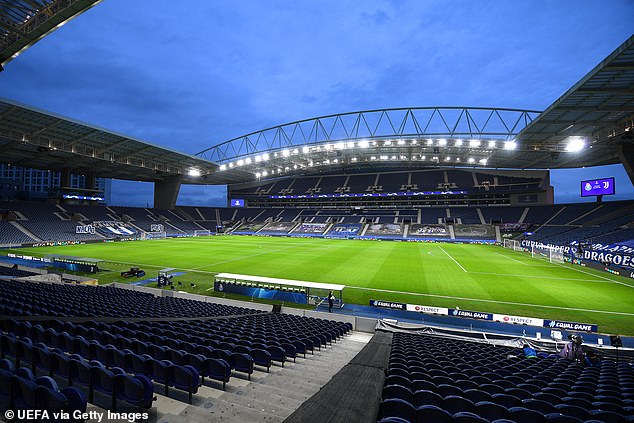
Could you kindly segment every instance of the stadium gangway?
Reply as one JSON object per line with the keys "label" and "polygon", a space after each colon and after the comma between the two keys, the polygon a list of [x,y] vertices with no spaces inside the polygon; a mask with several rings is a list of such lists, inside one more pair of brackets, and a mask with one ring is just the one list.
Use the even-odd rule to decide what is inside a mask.
{"label": "stadium gangway", "polygon": [[[338,306],[343,308],[343,291],[346,285],[293,280],[238,274],[227,273],[220,273],[215,276],[215,281],[229,283],[246,282],[254,284],[259,288],[272,289],[295,288],[305,289],[307,298],[311,297],[311,289],[321,291],[331,291],[337,296],[335,293],[338,292]],[[323,299],[326,295],[319,297]]]}

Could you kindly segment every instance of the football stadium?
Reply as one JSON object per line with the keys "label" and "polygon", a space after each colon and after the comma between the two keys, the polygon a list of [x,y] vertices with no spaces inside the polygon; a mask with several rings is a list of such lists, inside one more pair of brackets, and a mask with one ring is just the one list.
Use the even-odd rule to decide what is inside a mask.
{"label": "football stadium", "polygon": [[[239,135],[190,155],[186,148],[169,148],[7,98],[0,98],[0,410],[2,421],[95,422],[99,421],[180,422],[611,422],[634,421],[634,199],[611,200],[621,187],[615,177],[598,174],[575,181],[577,202],[557,203],[551,178],[553,171],[620,164],[634,182],[634,36],[630,36],[544,110],[486,107],[425,106],[360,110],[306,118]],[[32,45],[45,50],[48,35],[88,10],[98,15],[100,0],[0,1],[0,80]],[[111,180],[152,182],[153,206],[119,205],[107,200]],[[187,186],[226,186],[226,205],[183,204],[178,194]]]}

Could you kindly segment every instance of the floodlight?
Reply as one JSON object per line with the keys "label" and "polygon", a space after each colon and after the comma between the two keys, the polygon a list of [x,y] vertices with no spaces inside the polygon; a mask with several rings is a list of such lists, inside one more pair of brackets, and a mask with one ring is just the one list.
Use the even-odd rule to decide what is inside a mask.
{"label": "floodlight", "polygon": [[288,149],[284,149],[282,152],[282,156],[285,157],[289,157],[290,155],[290,151]]}
{"label": "floodlight", "polygon": [[369,158],[373,161],[375,161],[377,159],[376,156],[372,156]]}
{"label": "floodlight", "polygon": [[568,142],[566,147],[566,151],[569,152],[578,152],[584,149],[586,144],[584,139],[581,137],[576,136],[572,136],[568,138]]}
{"label": "floodlight", "polygon": [[293,169],[297,169],[298,167],[296,163],[293,167]]}
{"label": "floodlight", "polygon": [[299,152],[297,148],[296,148],[292,150],[292,154],[298,154]]}
{"label": "floodlight", "polygon": [[224,164],[222,164],[221,166],[220,164],[219,170],[222,171],[226,170],[227,168],[228,167]]}
{"label": "floodlight", "polygon": [[347,148],[354,148],[354,142],[350,141],[351,142],[347,142],[346,145]]}
{"label": "floodlight", "polygon": [[491,148],[495,148],[496,146],[496,141],[494,140],[490,140],[488,143],[488,147]]}
{"label": "floodlight", "polygon": [[251,158],[246,158],[245,160],[245,164],[251,164],[251,160],[252,162]]}
{"label": "floodlight", "polygon": [[259,179],[261,177],[261,173],[260,172],[256,172],[255,176]]}
{"label": "floodlight", "polygon": [[384,142],[384,146],[391,146],[392,143],[393,142],[389,140]]}
{"label": "floodlight", "polygon": [[264,153],[263,155],[262,153],[262,160],[267,161],[268,161],[270,157],[268,153]]}
{"label": "floodlight", "polygon": [[363,140],[359,142],[358,145],[361,148],[368,148],[369,146],[369,142],[367,140]]}
{"label": "floodlight", "polygon": [[439,139],[438,141],[438,145],[441,146],[446,146],[447,144],[447,140],[445,139]]}
{"label": "floodlight", "polygon": [[513,150],[517,148],[517,144],[515,140],[510,140],[512,141],[506,141],[504,144],[504,149],[507,150]]}
{"label": "floodlight", "polygon": [[240,166],[244,165],[244,161],[243,159],[239,159],[237,162],[237,165]]}
{"label": "floodlight", "polygon": [[258,163],[262,161],[262,157],[261,155],[256,155],[258,156],[255,156],[254,160],[257,164]]}
{"label": "floodlight", "polygon": [[233,168],[234,167],[234,163],[232,162],[231,161],[228,165],[229,168]]}
{"label": "floodlight", "polygon": [[462,139],[458,139],[456,140],[455,141],[455,147],[461,147],[463,145],[463,141]]}
{"label": "floodlight", "polygon": [[380,158],[382,160],[387,160],[388,158],[388,156],[386,155],[381,155]]}
{"label": "floodlight", "polygon": [[192,168],[188,172],[189,176],[195,177],[199,177],[201,174],[200,170]]}
{"label": "floodlight", "polygon": [[468,160],[468,163],[474,163],[475,161],[476,160],[472,157],[471,156]]}
{"label": "floodlight", "polygon": [[487,159],[481,159],[479,162],[480,164],[485,165],[487,164]]}
{"label": "floodlight", "polygon": [[412,140],[411,145],[416,145],[417,144],[417,140]]}
{"label": "floodlight", "polygon": [[305,146],[302,148],[302,152],[304,153],[308,153],[309,151],[309,147]]}
{"label": "floodlight", "polygon": [[426,145],[429,146],[433,145],[433,140],[431,139],[427,139],[426,141]]}
{"label": "floodlight", "polygon": [[323,161],[324,164],[328,164],[331,162],[329,161],[331,160],[327,159]]}
{"label": "floodlight", "polygon": [[451,158],[452,157],[448,156],[445,158],[445,162],[446,160],[447,162],[451,160]]}
{"label": "floodlight", "polygon": [[262,176],[266,177],[268,174],[268,173],[265,169],[262,173]]}
{"label": "floodlight", "polygon": [[392,155],[391,159],[394,160],[398,159],[397,158],[397,156],[396,155]]}
{"label": "floodlight", "polygon": [[473,148],[476,148],[480,146],[480,140],[473,139],[469,141],[469,146]]}
{"label": "floodlight", "polygon": [[333,159],[333,163],[336,163],[334,164],[338,163],[338,159],[334,158],[336,159]]}
{"label": "floodlight", "polygon": [[351,160],[352,162],[356,162],[357,161],[357,157],[352,157]]}
{"label": "floodlight", "polygon": [[403,140],[398,140],[398,145],[405,145],[405,141]]}
{"label": "floodlight", "polygon": [[336,144],[336,148],[338,149],[342,149],[345,148],[345,144],[342,142],[340,142]]}
{"label": "floodlight", "polygon": [[421,158],[421,160],[426,160],[426,156],[424,155],[422,155]]}

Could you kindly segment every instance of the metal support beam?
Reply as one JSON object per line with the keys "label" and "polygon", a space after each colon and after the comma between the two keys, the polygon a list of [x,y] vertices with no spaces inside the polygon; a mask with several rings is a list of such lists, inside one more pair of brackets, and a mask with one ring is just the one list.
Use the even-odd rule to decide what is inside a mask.
{"label": "metal support beam", "polygon": [[179,192],[182,180],[182,177],[178,176],[172,177],[163,181],[157,181],[154,185],[154,208],[163,209],[172,209],[175,207]]}
{"label": "metal support beam", "polygon": [[619,158],[625,169],[631,181],[634,185],[634,145],[631,143],[622,143],[618,145],[617,151]]}

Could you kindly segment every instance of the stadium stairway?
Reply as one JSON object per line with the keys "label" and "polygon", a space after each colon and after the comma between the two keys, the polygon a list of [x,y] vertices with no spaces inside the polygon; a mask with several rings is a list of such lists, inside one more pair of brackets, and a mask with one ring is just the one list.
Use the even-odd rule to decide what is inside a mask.
{"label": "stadium stairway", "polygon": [[347,366],[369,342],[373,335],[356,331],[347,335],[341,340],[325,348],[314,351],[314,355],[298,356],[296,362],[287,361],[282,369],[278,362],[270,368],[270,374],[259,370],[253,373],[249,382],[244,374],[234,373],[225,391],[203,385],[194,397],[193,404],[189,405],[186,400],[182,401],[157,395],[156,408],[157,423],[190,423],[215,421],[230,422],[282,422],[296,410],[331,382],[341,369]]}

